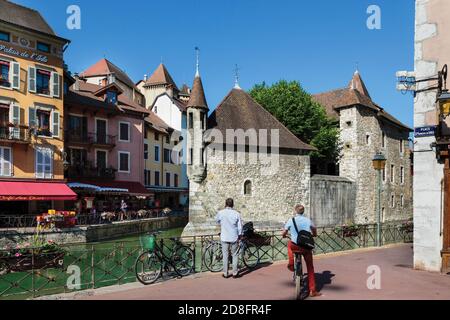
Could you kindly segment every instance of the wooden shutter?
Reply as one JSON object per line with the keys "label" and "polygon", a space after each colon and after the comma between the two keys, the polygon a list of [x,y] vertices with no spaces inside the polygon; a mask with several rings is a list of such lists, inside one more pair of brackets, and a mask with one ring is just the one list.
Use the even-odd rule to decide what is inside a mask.
{"label": "wooden shutter", "polygon": [[52,72],[51,76],[52,82],[51,91],[51,95],[54,97],[60,97],[60,77],[58,73],[54,72]]}
{"label": "wooden shutter", "polygon": [[36,93],[36,68],[32,67],[29,67],[28,70],[28,91],[34,93]]}
{"label": "wooden shutter", "polygon": [[12,68],[12,72],[11,73],[12,77],[11,81],[12,85],[12,88],[15,89],[20,90],[20,64],[16,62],[12,62],[11,64]]}
{"label": "wooden shutter", "polygon": [[53,117],[52,121],[53,127],[52,133],[53,137],[58,137],[60,136],[59,131],[60,133],[60,113],[57,111],[53,111]]}
{"label": "wooden shutter", "polygon": [[36,112],[36,108],[32,107],[29,107],[28,111],[29,115],[28,120],[29,118],[29,125],[30,127],[34,127],[37,126],[37,119]]}

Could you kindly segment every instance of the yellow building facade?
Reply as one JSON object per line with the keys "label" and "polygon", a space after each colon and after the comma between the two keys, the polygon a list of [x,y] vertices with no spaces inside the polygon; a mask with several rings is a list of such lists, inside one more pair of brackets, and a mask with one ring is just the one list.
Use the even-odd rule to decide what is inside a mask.
{"label": "yellow building facade", "polygon": [[[62,201],[74,197],[68,190],[64,189],[65,185],[56,186],[58,182],[63,182],[64,176],[64,137],[63,118],[64,114],[63,101],[63,83],[64,69],[63,52],[70,41],[56,36],[37,11],[22,7],[14,7],[18,16],[23,15],[27,19],[10,20],[0,19],[0,182],[17,183],[41,183],[38,187],[34,185],[5,185],[4,189],[15,189],[18,194],[0,193],[0,209],[10,206],[15,201],[27,202],[29,211],[37,211],[39,206],[35,201],[51,201],[51,207],[62,207]],[[15,6],[7,1],[6,6]],[[62,190],[56,191],[55,186]],[[20,187],[25,188],[20,193]],[[35,191],[29,191],[35,187]]]}

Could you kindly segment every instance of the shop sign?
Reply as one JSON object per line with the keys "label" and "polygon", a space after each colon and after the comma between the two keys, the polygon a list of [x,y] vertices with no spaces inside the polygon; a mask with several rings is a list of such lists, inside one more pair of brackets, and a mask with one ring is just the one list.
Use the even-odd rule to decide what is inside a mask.
{"label": "shop sign", "polygon": [[48,57],[44,55],[39,54],[27,51],[28,50],[23,50],[16,49],[10,46],[8,47],[5,45],[0,44],[0,52],[3,53],[19,57],[21,58],[33,60],[42,63],[47,63],[48,61]]}

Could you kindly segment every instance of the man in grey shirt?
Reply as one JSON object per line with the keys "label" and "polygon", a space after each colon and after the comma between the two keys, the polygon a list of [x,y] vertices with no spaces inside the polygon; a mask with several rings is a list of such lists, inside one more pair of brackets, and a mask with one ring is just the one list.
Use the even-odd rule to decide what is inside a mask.
{"label": "man in grey shirt", "polygon": [[233,209],[234,205],[233,199],[226,199],[226,208],[218,212],[216,219],[217,223],[221,225],[221,236],[223,259],[223,277],[228,279],[228,263],[229,251],[231,248],[232,256],[233,274],[233,278],[238,278],[238,241],[242,234],[242,221],[239,213]]}

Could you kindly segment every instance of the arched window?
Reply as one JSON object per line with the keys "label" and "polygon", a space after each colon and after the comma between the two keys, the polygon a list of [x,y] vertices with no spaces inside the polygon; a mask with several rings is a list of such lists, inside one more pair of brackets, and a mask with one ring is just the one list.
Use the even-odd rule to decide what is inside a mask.
{"label": "arched window", "polygon": [[250,180],[246,180],[244,183],[244,195],[251,195],[252,193],[252,182]]}

